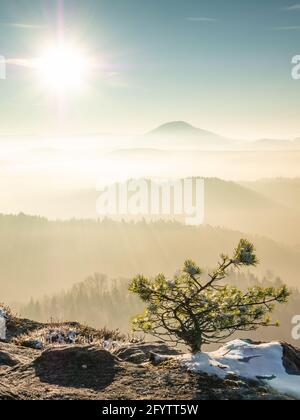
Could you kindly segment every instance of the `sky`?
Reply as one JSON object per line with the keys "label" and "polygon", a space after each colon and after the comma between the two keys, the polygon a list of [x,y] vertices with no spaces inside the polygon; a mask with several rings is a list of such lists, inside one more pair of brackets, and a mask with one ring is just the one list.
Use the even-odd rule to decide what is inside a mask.
{"label": "sky", "polygon": [[[300,107],[300,81],[291,79],[292,57],[300,54],[300,3],[294,0],[75,0],[0,0],[0,55],[5,58],[6,80],[0,80],[0,134],[33,135],[110,133],[140,135],[167,121],[184,120],[198,127],[239,139],[300,137],[299,111]],[[49,46],[63,38],[65,44],[72,45],[81,56],[88,58],[93,64],[87,73],[80,89],[72,89],[62,95],[42,81],[38,70],[27,64],[48,53]]]}

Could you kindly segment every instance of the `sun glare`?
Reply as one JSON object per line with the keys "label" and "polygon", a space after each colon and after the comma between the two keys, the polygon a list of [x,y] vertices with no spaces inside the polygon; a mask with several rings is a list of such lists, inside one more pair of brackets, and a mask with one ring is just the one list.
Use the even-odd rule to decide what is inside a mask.
{"label": "sun glare", "polygon": [[50,49],[43,54],[37,61],[37,68],[40,74],[42,81],[50,88],[56,91],[75,90],[81,87],[87,76],[89,64],[87,58],[78,50],[62,46],[54,48]]}

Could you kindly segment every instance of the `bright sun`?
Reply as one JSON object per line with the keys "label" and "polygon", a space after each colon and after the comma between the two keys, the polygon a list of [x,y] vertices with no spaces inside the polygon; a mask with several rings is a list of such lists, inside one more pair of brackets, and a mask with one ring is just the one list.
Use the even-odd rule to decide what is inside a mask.
{"label": "bright sun", "polygon": [[47,50],[37,61],[37,68],[40,74],[42,81],[47,84],[47,86],[53,90],[60,92],[67,90],[74,90],[81,87],[87,75],[89,65],[88,61],[81,53],[81,52],[74,49],[62,46]]}

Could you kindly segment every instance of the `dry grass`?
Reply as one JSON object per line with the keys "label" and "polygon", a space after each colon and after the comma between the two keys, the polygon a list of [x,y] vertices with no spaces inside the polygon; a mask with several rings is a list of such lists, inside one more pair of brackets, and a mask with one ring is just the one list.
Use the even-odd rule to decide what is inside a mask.
{"label": "dry grass", "polygon": [[15,317],[10,308],[10,307],[0,302],[0,311],[4,312],[8,319],[11,320]]}
{"label": "dry grass", "polygon": [[104,328],[98,330],[76,323],[72,323],[51,322],[51,323],[42,325],[41,327],[17,336],[13,338],[12,342],[17,345],[21,346],[44,349],[68,344],[85,345],[90,344],[97,345],[108,350],[112,350],[125,343],[134,343],[141,342],[142,338],[131,336],[127,336],[123,334],[118,330],[111,330]]}

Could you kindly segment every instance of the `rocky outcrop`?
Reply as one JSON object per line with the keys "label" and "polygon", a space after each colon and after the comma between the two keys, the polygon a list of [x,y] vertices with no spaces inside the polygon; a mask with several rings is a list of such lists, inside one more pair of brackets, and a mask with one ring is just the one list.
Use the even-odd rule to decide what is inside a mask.
{"label": "rocky outcrop", "polygon": [[35,373],[41,382],[65,387],[69,387],[93,389],[99,391],[109,386],[114,380],[117,373],[121,372],[122,368],[116,356],[107,351],[94,346],[62,346],[64,347],[50,349],[45,351],[37,358],[33,362]]}
{"label": "rocky outcrop", "polygon": [[0,342],[0,371],[7,367],[11,367],[30,362],[32,360],[39,355],[39,352],[10,344],[5,342]]}
{"label": "rocky outcrop", "polygon": [[169,347],[162,342],[156,343],[148,343],[134,344],[129,346],[125,345],[118,348],[114,353],[117,356],[124,361],[130,362],[136,364],[140,364],[145,363],[151,361],[153,355],[162,355],[175,356],[181,353],[176,350]]}
{"label": "rocky outcrop", "polygon": [[[106,351],[98,345],[75,345],[53,346],[44,351],[28,348],[14,342],[18,332],[15,327],[13,335],[13,342],[0,342],[0,400],[70,400],[74,399],[79,400],[119,400],[149,399],[154,400],[287,400],[292,398],[272,391],[264,384],[235,377],[229,377],[222,379],[204,374],[190,372],[174,358],[157,366],[148,361],[153,354],[173,356],[179,353],[162,343],[123,344],[113,352]],[[300,360],[299,351],[285,344],[284,357],[285,368],[296,375],[299,370]],[[20,332],[33,327],[33,323],[26,321],[26,326],[21,327]],[[37,328],[42,328],[40,323]]]}
{"label": "rocky outcrop", "polygon": [[292,346],[286,343],[282,343],[283,351],[283,364],[288,374],[293,375],[299,375],[300,377],[300,350],[295,348]]}

